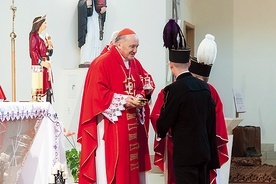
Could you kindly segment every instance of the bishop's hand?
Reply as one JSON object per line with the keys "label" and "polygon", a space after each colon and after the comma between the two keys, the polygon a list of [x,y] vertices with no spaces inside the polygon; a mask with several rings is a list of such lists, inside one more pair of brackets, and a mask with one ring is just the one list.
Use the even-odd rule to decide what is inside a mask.
{"label": "bishop's hand", "polygon": [[126,109],[136,108],[141,109],[147,102],[147,100],[143,98],[138,98],[133,96],[129,96],[124,100],[126,100],[126,104],[125,105]]}

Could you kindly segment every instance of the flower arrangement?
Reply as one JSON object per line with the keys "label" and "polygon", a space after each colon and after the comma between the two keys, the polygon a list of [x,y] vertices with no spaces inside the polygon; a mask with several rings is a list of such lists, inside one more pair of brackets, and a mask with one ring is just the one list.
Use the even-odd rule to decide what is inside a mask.
{"label": "flower arrangement", "polygon": [[65,137],[68,141],[72,147],[70,150],[66,150],[66,158],[67,164],[69,168],[74,181],[74,182],[78,182],[79,169],[80,165],[80,151],[77,150],[75,142],[73,137],[75,134],[74,132],[66,131],[66,129],[64,129],[64,133]]}

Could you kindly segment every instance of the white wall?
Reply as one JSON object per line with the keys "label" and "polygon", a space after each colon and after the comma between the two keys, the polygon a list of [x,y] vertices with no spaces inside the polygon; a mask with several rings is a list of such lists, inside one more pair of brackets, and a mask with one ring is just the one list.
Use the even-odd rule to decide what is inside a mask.
{"label": "white wall", "polygon": [[217,89],[223,101],[225,110],[225,115],[229,117],[235,117],[235,113],[234,102],[232,94],[232,89],[239,89],[243,93],[246,112],[239,115],[244,119],[241,125],[252,125],[261,127],[261,143],[276,143],[276,138],[274,135],[276,114],[274,112],[274,106],[276,99],[275,91],[276,89],[273,84],[276,78],[276,73],[273,71],[276,66],[274,55],[276,37],[274,35],[276,31],[276,25],[273,20],[276,15],[274,9],[276,2],[273,0],[262,1],[252,0],[239,1],[215,0],[204,1],[200,0],[190,0],[192,7],[191,23],[195,25],[196,33],[196,47],[200,42],[206,33],[211,33],[216,37],[216,41],[218,45],[218,56],[212,69],[210,81]]}
{"label": "white wall", "polygon": [[276,65],[275,50],[276,36],[275,38],[276,26],[274,19],[276,15],[275,8],[276,2],[272,0],[262,1],[262,2],[255,0],[246,0],[242,1],[234,1],[234,58],[233,62],[234,66],[234,87],[242,90],[245,101],[245,105],[247,112],[240,116],[245,119],[242,124],[256,125],[261,127],[262,142],[275,144],[276,140],[275,132],[276,126],[275,120],[276,120],[275,106],[276,98],[276,88],[274,84],[276,80],[276,75],[275,71]]}
{"label": "white wall", "polygon": [[209,0],[210,1],[194,0],[195,1],[190,0],[192,3],[192,15],[189,21],[191,23],[195,26],[196,36],[196,43],[195,54],[199,44],[204,38],[207,33],[209,33],[215,36],[215,40],[217,44],[218,50],[217,57],[211,72],[209,82],[214,85],[219,93],[224,104],[224,110],[225,116],[230,117],[234,117],[234,106],[232,94],[233,74],[233,2],[229,1]]}

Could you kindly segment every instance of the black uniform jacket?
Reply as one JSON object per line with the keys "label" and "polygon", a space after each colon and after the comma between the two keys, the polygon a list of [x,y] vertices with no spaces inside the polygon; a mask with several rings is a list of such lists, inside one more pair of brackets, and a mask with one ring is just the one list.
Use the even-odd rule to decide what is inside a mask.
{"label": "black uniform jacket", "polygon": [[213,162],[208,168],[218,168],[218,161],[216,145],[215,122],[215,105],[212,99],[208,84],[194,77],[189,72],[181,74],[177,77],[176,81],[164,88],[164,104],[161,109],[160,116],[157,121],[157,128],[158,136],[162,138],[166,136],[169,129],[171,129],[173,142],[173,158],[174,166],[192,165],[211,161],[211,156],[214,157]]}

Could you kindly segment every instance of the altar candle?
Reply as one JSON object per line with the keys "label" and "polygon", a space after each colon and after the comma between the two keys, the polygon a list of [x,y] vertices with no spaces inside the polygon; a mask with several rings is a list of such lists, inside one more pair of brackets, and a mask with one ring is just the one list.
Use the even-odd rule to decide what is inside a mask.
{"label": "altar candle", "polygon": [[61,164],[61,171],[65,171],[65,165],[63,164]]}
{"label": "altar candle", "polygon": [[49,179],[49,183],[51,184],[55,184],[55,176],[54,175],[50,175]]}
{"label": "altar candle", "polygon": [[68,172],[67,171],[63,172],[62,176],[63,174],[63,179],[67,179],[68,177]]}
{"label": "altar candle", "polygon": [[3,180],[7,180],[8,176],[8,175],[5,171],[3,174]]}
{"label": "altar candle", "polygon": [[9,167],[10,162],[6,162],[4,166],[5,169],[8,169]]}
{"label": "altar candle", "polygon": [[51,170],[52,175],[53,174],[57,174],[57,168],[56,167],[52,167]]}
{"label": "altar candle", "polygon": [[8,161],[10,157],[7,153],[6,156],[6,161]]}
{"label": "altar candle", "polygon": [[55,166],[57,170],[61,170],[61,163],[59,162],[58,161],[55,165]]}
{"label": "altar candle", "polygon": [[1,160],[6,162],[7,161],[6,156],[6,155],[3,151],[1,154]]}

